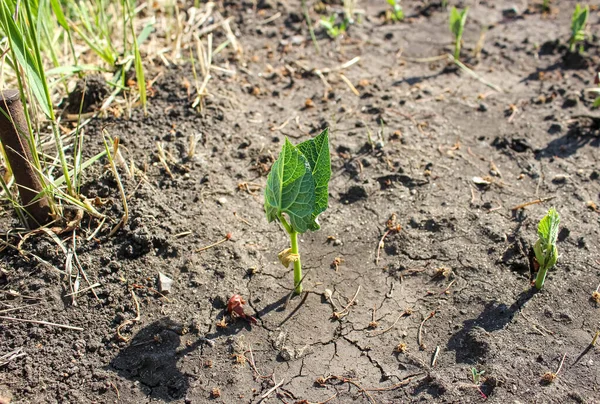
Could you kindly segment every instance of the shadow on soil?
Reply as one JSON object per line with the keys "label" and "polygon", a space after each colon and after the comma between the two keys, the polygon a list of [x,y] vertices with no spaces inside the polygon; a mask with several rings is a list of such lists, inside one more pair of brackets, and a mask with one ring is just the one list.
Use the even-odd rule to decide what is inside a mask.
{"label": "shadow on soil", "polygon": [[600,116],[596,117],[582,117],[582,121],[572,126],[565,135],[551,141],[545,148],[536,151],[536,159],[540,160],[544,158],[552,158],[556,156],[565,157],[573,155],[582,147],[587,146],[600,147]]}
{"label": "shadow on soil", "polygon": [[491,340],[489,333],[503,329],[535,294],[536,290],[532,288],[521,293],[510,307],[503,303],[493,302],[488,302],[483,310],[477,318],[464,321],[461,329],[451,337],[447,345],[449,350],[455,351],[456,359],[456,363],[465,363],[474,364],[484,359],[488,355],[491,348],[489,341]]}
{"label": "shadow on soil", "polygon": [[179,358],[185,354],[197,348],[201,342],[200,340],[196,343],[182,351],[177,351],[181,341],[182,326],[168,318],[164,318],[145,327],[137,333],[128,346],[121,351],[111,362],[109,369],[130,380],[138,381],[142,384],[141,388],[148,396],[167,401],[177,400],[185,396],[189,385],[188,378],[180,372],[176,365]]}
{"label": "shadow on soil", "polygon": [[[133,381],[139,381],[141,390],[150,397],[168,402],[181,399],[185,396],[189,387],[188,376],[181,373],[177,366],[179,359],[199,348],[202,344],[207,342],[207,338],[199,338],[191,344],[182,349],[178,349],[181,344],[181,336],[184,332],[184,326],[168,318],[163,318],[141,329],[124,349],[114,358],[109,367],[111,371],[117,372],[120,376]],[[224,332],[218,332],[219,335],[232,335],[249,326],[247,322],[240,320],[230,324]]]}

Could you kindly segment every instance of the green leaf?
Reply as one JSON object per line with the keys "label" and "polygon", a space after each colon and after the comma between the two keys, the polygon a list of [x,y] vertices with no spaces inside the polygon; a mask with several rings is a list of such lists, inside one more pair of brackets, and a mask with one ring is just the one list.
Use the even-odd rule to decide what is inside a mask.
{"label": "green leaf", "polygon": [[315,185],[309,163],[302,153],[286,139],[278,158],[274,163],[268,176],[265,191],[265,210],[268,221],[281,220],[282,214],[286,213],[290,219],[292,230],[303,234],[308,228],[312,221],[312,215],[315,205]]}
{"label": "green leaf", "polygon": [[539,222],[538,229],[538,236],[542,241],[543,246],[555,245],[557,240],[558,234],[558,229],[560,221],[560,218],[557,212],[554,208],[550,208],[546,216]]}
{"label": "green leaf", "polygon": [[297,147],[301,153],[305,156],[310,166],[315,185],[315,204],[309,229],[314,231],[320,228],[317,219],[319,215],[327,209],[328,205],[328,184],[331,177],[331,168],[329,146],[328,129],[325,129],[316,137],[300,143]]}
{"label": "green leaf", "polygon": [[0,30],[8,37],[11,50],[15,54],[16,61],[13,61],[15,68],[18,63],[25,71],[25,74],[28,79],[28,83],[43,112],[49,118],[51,114],[45,92],[41,74],[39,72],[34,53],[26,39],[27,33],[22,31],[13,18],[14,9],[11,10],[8,3],[3,1],[0,5]]}
{"label": "green leaf", "polygon": [[50,0],[52,9],[56,17],[57,21],[60,25],[66,31],[70,30],[69,29],[68,23],[63,12],[62,7],[59,0]]}
{"label": "green leaf", "polygon": [[461,12],[459,12],[454,6],[450,12],[450,30],[458,40],[462,36],[467,17],[468,7]]}

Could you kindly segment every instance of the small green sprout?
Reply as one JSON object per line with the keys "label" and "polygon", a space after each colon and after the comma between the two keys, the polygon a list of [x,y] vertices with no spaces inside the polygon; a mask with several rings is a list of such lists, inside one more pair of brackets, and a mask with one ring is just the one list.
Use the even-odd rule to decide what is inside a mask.
{"label": "small green sprout", "polygon": [[558,251],[556,245],[560,220],[559,215],[555,209],[551,208],[546,215],[539,223],[538,228],[538,239],[534,246],[535,257],[539,266],[539,268],[535,284],[536,289],[540,290],[543,286],[547,272],[551,268],[556,264],[558,257]]}
{"label": "small green sprout", "polygon": [[471,368],[473,383],[478,386],[481,384],[481,377],[485,372],[484,370],[480,371],[476,370],[478,369],[474,367],[472,368]]}
{"label": "small green sprout", "polygon": [[286,139],[278,158],[274,163],[268,176],[265,191],[265,211],[268,222],[279,221],[290,237],[291,247],[281,252],[279,258],[282,264],[287,268],[290,263],[294,263],[294,277],[295,293],[302,294],[302,273],[300,256],[298,246],[298,233],[303,233],[308,230],[315,231],[321,228],[316,218],[328,208],[328,185],[331,175],[331,168],[328,135],[328,129],[326,129],[314,139],[310,139],[295,146]]}
{"label": "small green sprout", "polygon": [[481,387],[483,382],[482,377],[485,372],[485,370],[478,371],[477,368],[473,367],[474,368],[471,368],[472,379],[475,387],[479,392],[483,398],[483,399],[487,399],[487,397],[483,391],[482,392]]}
{"label": "small green sprout", "polygon": [[542,12],[549,13],[551,12],[550,4],[550,0],[543,0],[542,7]]}
{"label": "small green sprout", "polygon": [[402,21],[404,18],[404,13],[402,8],[400,5],[400,0],[387,0],[388,4],[391,6],[392,10],[388,10],[386,13],[387,19],[395,22]]}
{"label": "small green sprout", "polygon": [[594,93],[599,94],[594,101],[593,105],[591,107],[596,108],[600,107],[600,72],[595,73],[595,78],[594,83],[599,87],[589,90]]}
{"label": "small green sprout", "polygon": [[[571,37],[569,41],[569,51],[574,53],[576,44],[584,41],[586,36],[585,31],[586,26],[589,14],[589,5],[584,8],[577,4],[575,8],[574,12],[572,16],[571,31]],[[583,43],[580,47],[580,52],[583,52]]]}
{"label": "small green sprout", "polygon": [[340,35],[346,32],[346,29],[348,25],[348,20],[344,19],[340,24],[336,23],[336,15],[332,14],[329,18],[321,17],[320,24],[325,28],[327,32],[330,37],[335,39]]}
{"label": "small green sprout", "polygon": [[464,28],[467,19],[468,7],[461,12],[460,12],[455,8],[457,7],[453,7],[450,12],[450,29],[455,39],[454,59],[459,61],[460,55],[461,45]]}

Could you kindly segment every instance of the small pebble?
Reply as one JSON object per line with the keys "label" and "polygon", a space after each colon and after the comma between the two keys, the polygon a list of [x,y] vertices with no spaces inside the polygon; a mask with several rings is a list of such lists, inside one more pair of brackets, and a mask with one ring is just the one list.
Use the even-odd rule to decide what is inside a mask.
{"label": "small pebble", "polygon": [[481,112],[486,112],[488,111],[488,107],[485,103],[481,102],[479,105],[478,110]]}
{"label": "small pebble", "polygon": [[552,181],[555,184],[563,184],[567,182],[568,178],[568,176],[563,174],[559,174],[553,177]]}
{"label": "small pebble", "polygon": [[222,197],[217,200],[217,202],[221,205],[225,205],[227,203],[227,199],[224,197]]}
{"label": "small pebble", "polygon": [[334,239],[333,245],[336,246],[341,246],[343,244],[341,240],[340,239],[336,239],[335,241]]}
{"label": "small pebble", "polygon": [[161,293],[166,294],[170,293],[172,288],[173,280],[168,277],[165,275],[159,272],[158,286]]}

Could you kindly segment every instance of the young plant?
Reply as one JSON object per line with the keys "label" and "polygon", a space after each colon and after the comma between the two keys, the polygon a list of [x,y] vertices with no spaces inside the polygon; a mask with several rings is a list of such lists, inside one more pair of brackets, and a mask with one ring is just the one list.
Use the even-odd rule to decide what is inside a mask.
{"label": "young plant", "polygon": [[547,13],[551,13],[550,0],[543,0],[542,7],[541,5],[542,12]]}
{"label": "young plant", "polygon": [[598,94],[592,106],[593,108],[597,108],[600,107],[600,72],[596,72],[594,82],[598,87],[588,90],[594,93]]}
{"label": "young plant", "polygon": [[[578,3],[575,8],[574,12],[572,16],[571,31],[571,37],[569,41],[569,51],[574,53],[576,44],[585,40],[585,30],[589,13],[589,6],[582,8]],[[580,45],[580,52],[584,51],[583,50],[583,45]]]}
{"label": "young plant", "polygon": [[400,21],[404,19],[404,13],[402,8],[400,5],[400,0],[387,0],[388,4],[391,6],[392,10],[388,10],[387,15],[387,19],[396,22]]}
{"label": "young plant", "polygon": [[287,138],[277,159],[274,163],[268,176],[265,191],[265,211],[268,222],[279,221],[290,237],[291,248],[282,251],[279,255],[280,262],[287,268],[290,262],[294,263],[294,287],[297,294],[302,293],[302,278],[301,259],[298,246],[298,234],[309,230],[314,231],[319,230],[318,215],[325,211],[328,205],[328,185],[331,174],[331,170],[328,135],[328,128],[314,138],[301,143],[296,146],[292,145]]}
{"label": "young plant", "polygon": [[560,220],[559,215],[555,209],[551,208],[546,215],[539,223],[538,228],[538,239],[534,246],[535,257],[539,266],[538,272],[535,283],[536,289],[540,290],[543,286],[546,276],[548,270],[556,264],[558,257],[558,251],[556,245]]}
{"label": "young plant", "polygon": [[348,24],[348,20],[344,19],[340,24],[336,23],[336,15],[332,14],[329,18],[321,17],[320,23],[326,30],[329,36],[334,39],[345,32]]}
{"label": "young plant", "polygon": [[468,7],[461,12],[459,12],[454,6],[450,12],[450,29],[453,35],[455,40],[454,57],[455,60],[459,60],[460,56],[461,45],[464,28],[467,19]]}

